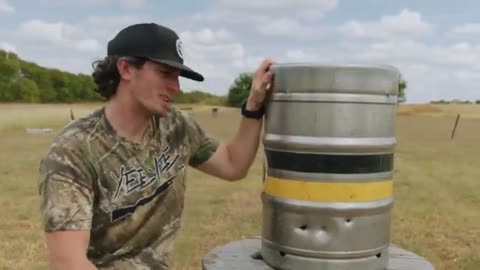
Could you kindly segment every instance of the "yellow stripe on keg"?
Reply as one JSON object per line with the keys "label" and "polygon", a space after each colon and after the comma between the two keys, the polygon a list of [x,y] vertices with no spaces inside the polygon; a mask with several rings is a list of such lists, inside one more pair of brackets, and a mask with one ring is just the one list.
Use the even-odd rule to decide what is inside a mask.
{"label": "yellow stripe on keg", "polygon": [[265,192],[271,196],[308,201],[337,202],[359,202],[379,200],[392,197],[393,193],[393,180],[387,180],[371,182],[353,183],[340,183],[307,181],[288,179],[284,179],[268,176],[265,182]]}

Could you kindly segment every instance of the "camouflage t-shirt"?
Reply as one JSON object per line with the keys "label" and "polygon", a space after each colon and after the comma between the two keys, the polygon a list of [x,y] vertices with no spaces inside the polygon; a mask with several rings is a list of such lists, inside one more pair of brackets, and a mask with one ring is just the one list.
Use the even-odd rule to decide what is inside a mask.
{"label": "camouflage t-shirt", "polygon": [[44,228],[46,232],[72,230],[90,230],[90,241],[87,256],[99,269],[167,269],[170,262],[174,239],[180,224],[180,217],[183,209],[186,171],[188,165],[196,166],[207,160],[217,148],[219,142],[207,136],[197,124],[186,114],[173,108],[164,117],[152,117],[147,138],[143,144],[133,143],[117,135],[107,120],[103,108],[86,117],[71,122],[54,140],[41,164],[39,187]]}

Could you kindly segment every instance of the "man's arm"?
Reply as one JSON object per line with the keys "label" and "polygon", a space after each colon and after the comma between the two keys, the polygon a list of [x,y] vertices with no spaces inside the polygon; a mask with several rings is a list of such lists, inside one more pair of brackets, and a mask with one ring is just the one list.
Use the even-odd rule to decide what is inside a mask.
{"label": "man's arm", "polygon": [[[242,117],[238,131],[231,142],[227,144],[222,143],[218,147],[215,153],[205,162],[197,167],[201,171],[220,178],[232,181],[239,180],[245,177],[255,158],[259,145],[263,119],[253,119]],[[263,61],[253,76],[252,85],[246,106],[247,110],[255,111],[261,108],[267,93],[272,83],[272,73],[268,70],[272,63],[270,59]]]}
{"label": "man's arm", "polygon": [[48,249],[50,263],[52,267],[52,270],[98,270],[88,259],[86,255],[90,236],[90,231],[86,230],[81,231],[59,231],[46,233],[46,241]]}
{"label": "man's arm", "polygon": [[203,172],[226,180],[233,181],[243,179],[246,175],[250,167],[253,162],[258,148],[260,137],[260,133],[262,124],[262,120],[252,119],[248,119],[243,117],[241,121],[240,126],[233,140],[229,144],[221,143],[214,154],[204,163],[196,168]]}

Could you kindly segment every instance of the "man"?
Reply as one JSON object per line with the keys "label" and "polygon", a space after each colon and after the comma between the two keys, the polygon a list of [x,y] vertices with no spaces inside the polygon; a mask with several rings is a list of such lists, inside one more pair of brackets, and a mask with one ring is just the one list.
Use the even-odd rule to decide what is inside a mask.
{"label": "man", "polygon": [[69,124],[55,139],[41,163],[39,188],[42,201],[41,207],[50,262],[53,270],[130,269],[168,269],[174,240],[178,230],[183,207],[186,169],[189,165],[207,174],[231,181],[243,179],[254,160],[260,139],[264,99],[272,80],[272,74],[268,70],[273,61],[265,60],[255,72],[249,97],[242,107],[243,116],[237,134],[229,144],[221,143],[205,134],[201,128],[187,115],[171,106],[175,94],[180,91],[178,76],[203,81],[203,76],[184,65],[181,42],[175,32],[165,27],[151,23],[132,25],[119,32],[108,44],[108,57],[96,63],[93,74],[99,93],[108,99],[104,107],[90,115]]}

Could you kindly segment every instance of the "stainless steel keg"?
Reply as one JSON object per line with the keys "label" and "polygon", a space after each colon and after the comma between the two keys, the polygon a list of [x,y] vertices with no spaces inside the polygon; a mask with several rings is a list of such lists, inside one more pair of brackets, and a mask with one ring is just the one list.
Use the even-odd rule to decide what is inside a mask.
{"label": "stainless steel keg", "polygon": [[390,231],[391,211],[394,201],[392,195],[395,139],[394,124],[400,74],[396,68],[389,66],[357,65],[275,64],[271,68],[274,74],[274,82],[271,96],[268,102],[263,141],[267,167],[263,194],[262,256],[269,265],[277,269],[310,270],[382,270],[387,266]]}

